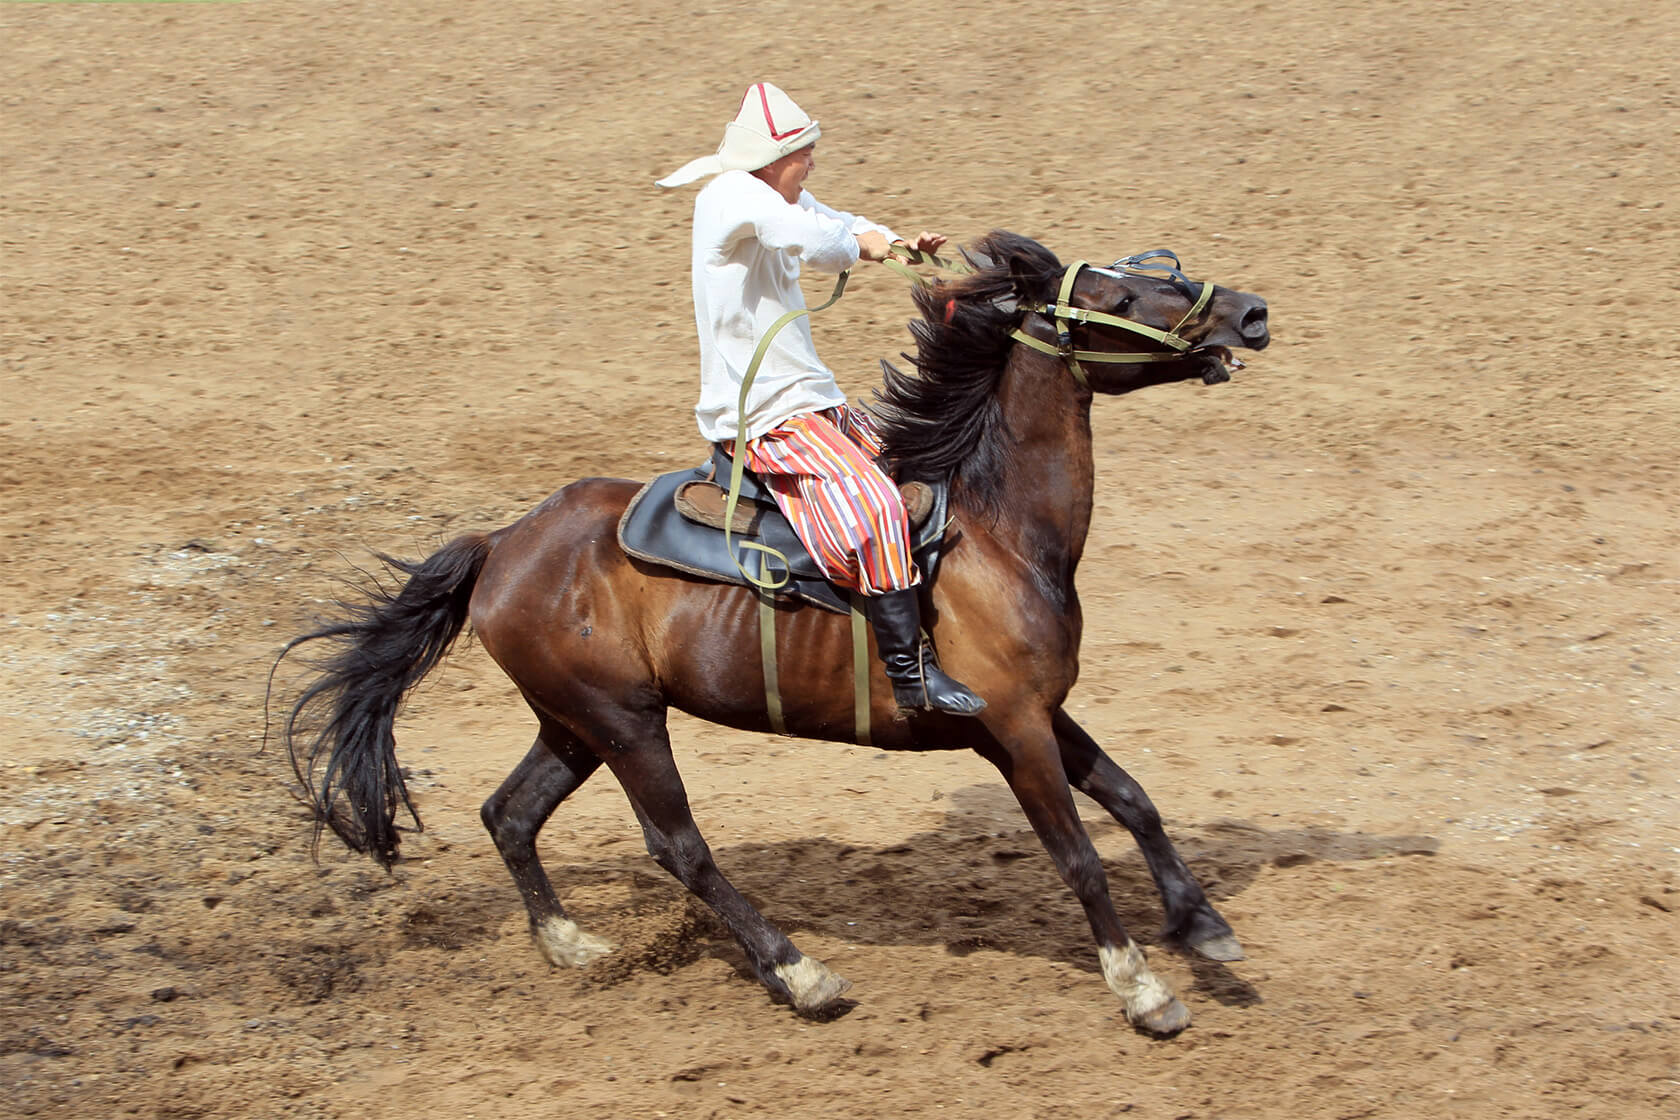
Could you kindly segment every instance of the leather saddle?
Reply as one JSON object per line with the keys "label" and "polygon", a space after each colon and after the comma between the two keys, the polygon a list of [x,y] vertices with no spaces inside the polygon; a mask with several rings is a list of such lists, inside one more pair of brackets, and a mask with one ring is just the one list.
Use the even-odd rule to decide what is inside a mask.
{"label": "leather saddle", "polygon": [[[703,579],[749,586],[726,547],[722,524],[733,460],[716,444],[711,457],[696,468],[668,473],[652,479],[632,498],[618,525],[620,547],[632,557]],[[775,596],[797,598],[840,614],[850,613],[850,592],[828,582],[760,480],[750,470],[744,474],[732,529],[736,555],[742,566],[762,579],[774,579],[786,573],[789,582],[772,592]],[[912,554],[927,584],[932,583],[942,550],[948,514],[948,483],[911,482],[900,487],[910,516]],[[756,549],[741,547],[744,540],[774,549],[786,558],[786,565]]]}

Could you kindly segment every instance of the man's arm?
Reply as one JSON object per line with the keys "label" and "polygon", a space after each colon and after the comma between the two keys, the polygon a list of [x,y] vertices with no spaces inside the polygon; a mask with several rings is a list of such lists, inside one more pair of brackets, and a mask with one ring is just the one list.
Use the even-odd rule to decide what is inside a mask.
{"label": "man's arm", "polygon": [[838,221],[850,230],[858,242],[860,259],[879,262],[890,255],[890,245],[902,245],[923,252],[934,252],[948,240],[945,236],[923,230],[913,239],[902,238],[888,228],[861,216],[834,209],[819,201],[808,191],[802,191],[799,206]]}
{"label": "man's arm", "polygon": [[701,221],[706,223],[705,235],[714,245],[729,246],[741,237],[751,236],[767,249],[797,255],[803,262],[818,270],[837,273],[853,266],[859,258],[859,244],[844,222],[819,211],[788,203],[767,184],[745,175],[737,177],[721,177],[701,195],[709,203],[703,220],[700,209],[696,210],[697,238]]}

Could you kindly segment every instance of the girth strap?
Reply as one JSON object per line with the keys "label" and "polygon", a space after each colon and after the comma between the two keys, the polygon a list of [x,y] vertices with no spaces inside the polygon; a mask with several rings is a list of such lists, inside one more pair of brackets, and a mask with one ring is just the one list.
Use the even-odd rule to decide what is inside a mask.
{"label": "girth strap", "polygon": [[[780,694],[776,644],[776,613],[773,594],[762,586],[753,588],[759,601],[760,648],[768,718],[772,731],[777,734],[787,734]],[[760,554],[760,572],[767,571],[769,561],[765,553]]]}
{"label": "girth strap", "polygon": [[854,593],[851,598],[852,653],[854,665],[854,725],[855,741],[860,745],[871,746],[870,705],[870,663],[868,647],[868,628],[867,619],[862,608],[862,597]]}
{"label": "girth strap", "polygon": [[[871,665],[868,644],[868,622],[861,595],[853,593],[851,597],[851,625],[854,695],[854,741],[860,745],[872,745],[870,678]],[[754,589],[759,601],[760,654],[765,686],[767,716],[772,732],[781,735],[788,734],[780,691],[776,643],[777,613],[773,593],[761,587]],[[761,556],[761,572],[768,561]]]}

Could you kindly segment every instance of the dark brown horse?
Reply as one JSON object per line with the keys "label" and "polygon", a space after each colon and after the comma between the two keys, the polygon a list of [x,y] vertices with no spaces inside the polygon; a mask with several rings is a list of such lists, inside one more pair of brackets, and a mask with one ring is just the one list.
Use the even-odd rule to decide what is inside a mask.
{"label": "dark brown horse", "polygon": [[[1249,294],[1187,283],[1175,270],[1065,268],[1038,243],[997,232],[975,246],[976,272],[917,291],[915,375],[888,367],[877,405],[890,459],[901,478],[949,478],[954,519],[944,561],[923,608],[943,662],[990,703],[978,719],[897,710],[878,663],[871,678],[873,744],[891,750],[972,749],[997,767],[1088,917],[1106,980],[1137,1027],[1160,1035],[1182,1030],[1190,1014],[1152,972],[1115,914],[1099,858],[1078,816],[1069,786],[1091,797],[1134,834],[1164,900],[1165,937],[1216,961],[1242,958],[1237,941],[1171,843],[1148,796],[1061,707],[1077,677],[1082,618],[1074,580],[1093,511],[1092,398],[1174,381],[1225,381],[1229,347],[1263,348],[1269,340],[1264,302]],[[612,948],[569,921],[535,852],[535,837],[552,812],[604,762],[626,791],[653,858],[721,916],[772,996],[811,1016],[833,1008],[849,984],[800,951],[725,878],[695,824],[667,734],[669,707],[745,731],[769,730],[754,591],[701,581],[625,557],[614,530],[638,483],[588,478],[565,487],[508,528],[458,538],[421,563],[390,562],[405,578],[287,648],[322,638],[337,646],[286,721],[287,746],[319,823],[388,866],[398,857],[397,811],[413,812],[394,751],[393,724],[404,695],[439,661],[468,619],[484,647],[520,689],[539,722],[536,741],[481,814],[524,899],[539,947],[556,964],[581,965]],[[844,616],[787,602],[778,605],[777,646],[786,729],[801,737],[848,741],[854,729],[850,623]]]}

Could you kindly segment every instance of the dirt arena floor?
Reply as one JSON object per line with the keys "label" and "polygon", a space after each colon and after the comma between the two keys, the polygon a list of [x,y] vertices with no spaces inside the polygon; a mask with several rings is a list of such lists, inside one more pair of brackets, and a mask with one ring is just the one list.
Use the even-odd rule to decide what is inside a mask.
{"label": "dirt arena floor", "polygon": [[[1674,3],[1241,2],[818,8],[788,3],[0,3],[1,530],[0,1115],[72,1117],[645,1117],[1650,1118],[1680,1115],[1680,425]],[[1147,787],[1249,953],[1229,967],[1189,960],[1155,941],[1161,908],[1130,837],[1082,802],[1122,914],[1196,1018],[1169,1041],[1135,1034],[1102,981],[1084,921],[997,775],[971,755],[913,757],[673,723],[696,812],[726,872],[806,950],[855,982],[850,1014],[810,1023],[771,1003],[720,926],[652,863],[617,785],[597,777],[554,816],[542,848],[570,912],[621,951],[581,972],[543,962],[477,809],[530,743],[531,719],[483,651],[464,643],[407,708],[397,736],[428,826],[393,875],[311,836],[282,750],[262,750],[264,681],[281,643],[323,617],[374,548],[418,557],[457,532],[500,526],[577,476],[645,476],[696,459],[694,346],[686,282],[689,190],[660,193],[651,180],[713,147],[742,87],[761,76],[782,84],[824,124],[813,190],[832,204],[965,241],[1005,226],[1074,260],[1170,246],[1194,273],[1268,298],[1276,340],[1227,386],[1170,386],[1095,405],[1098,513],[1079,579],[1088,628],[1073,711]],[[909,339],[904,281],[868,268],[815,327],[825,356],[859,397]]]}

